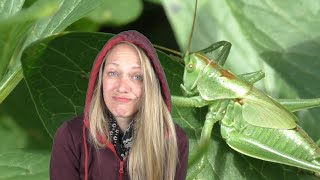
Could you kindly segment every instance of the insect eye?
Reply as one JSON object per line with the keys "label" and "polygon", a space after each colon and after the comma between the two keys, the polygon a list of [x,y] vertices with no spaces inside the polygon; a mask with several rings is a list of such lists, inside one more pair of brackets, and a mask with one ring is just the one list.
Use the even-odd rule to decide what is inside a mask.
{"label": "insect eye", "polygon": [[188,72],[193,72],[195,68],[195,64],[191,63],[189,63],[186,67],[186,68]]}

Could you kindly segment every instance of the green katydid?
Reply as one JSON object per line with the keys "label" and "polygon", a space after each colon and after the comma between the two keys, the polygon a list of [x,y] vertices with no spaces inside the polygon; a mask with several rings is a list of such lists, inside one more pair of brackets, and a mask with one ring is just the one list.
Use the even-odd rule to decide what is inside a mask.
{"label": "green katydid", "polygon": [[[172,103],[178,106],[195,107],[208,106],[208,112],[205,119],[198,148],[196,153],[191,153],[189,161],[189,165],[199,161],[201,167],[201,159],[198,154],[206,149],[206,144],[210,140],[213,126],[216,122],[220,122],[222,136],[231,148],[243,154],[256,158],[297,167],[315,172],[320,172],[320,150],[316,143],[296,124],[297,118],[292,112],[299,110],[320,106],[320,99],[307,99],[278,101],[256,89],[252,84],[263,78],[264,74],[260,72],[236,76],[227,70],[223,68],[231,47],[231,43],[224,41],[220,41],[200,51],[192,53],[186,52],[184,59],[185,68],[181,88],[187,97],[172,96]],[[205,54],[220,48],[222,48],[218,56],[215,61],[208,58]],[[191,32],[189,43],[189,50],[191,40],[192,32]],[[194,16],[196,16],[196,9]]]}

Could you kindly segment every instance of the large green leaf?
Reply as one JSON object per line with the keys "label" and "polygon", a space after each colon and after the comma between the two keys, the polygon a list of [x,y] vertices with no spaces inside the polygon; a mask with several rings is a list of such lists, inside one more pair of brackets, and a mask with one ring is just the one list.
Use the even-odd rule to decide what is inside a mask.
{"label": "large green leaf", "polygon": [[[226,40],[231,42],[233,46],[229,55],[226,67],[237,74],[254,71],[262,69],[267,75],[258,85],[259,88],[276,97],[289,97],[294,98],[298,96],[305,98],[315,97],[320,89],[318,83],[313,82],[320,77],[317,72],[319,55],[318,51],[319,23],[319,2],[311,1],[278,1],[274,0],[268,1],[256,1],[242,0],[238,1],[226,0],[217,1],[205,0],[199,0],[198,5],[195,28],[191,45],[191,51],[200,50],[219,40]],[[293,179],[307,178],[295,173],[291,170],[287,170],[287,166],[276,165],[255,160],[236,153],[227,153],[216,154],[215,152],[225,151],[223,142],[215,138],[210,147],[207,164],[204,170],[195,172],[197,178],[212,176],[212,179],[242,179]],[[163,4],[176,36],[178,42],[182,50],[186,51],[193,18],[195,1],[173,0],[163,0]],[[317,109],[310,113],[305,111],[299,114],[300,124],[315,141],[320,138],[319,123],[320,114]],[[214,137],[220,137],[219,131],[214,131]],[[254,174],[249,170],[258,171]],[[192,172],[189,177],[193,176]]]}
{"label": "large green leaf", "polygon": [[[1,13],[2,17],[0,17],[0,45],[1,43],[0,54],[0,103],[9,94],[22,78],[21,72],[20,55],[24,48],[32,42],[40,38],[46,37],[54,33],[60,32],[72,23],[88,14],[88,13],[101,4],[104,0],[94,0],[96,1],[86,0],[38,0],[29,8],[18,13],[13,16],[11,16],[7,13]],[[12,0],[5,3],[6,7],[2,9],[2,12],[6,9],[12,7],[11,4],[16,0]],[[47,17],[43,19],[38,19],[42,17]],[[56,11],[54,15],[52,11]],[[7,66],[11,63],[11,66]]]}
{"label": "large green leaf", "polygon": [[136,19],[141,13],[143,8],[143,4],[141,0],[123,0],[119,1],[115,4],[113,0],[105,0],[104,4],[91,13],[90,13],[88,17],[96,22],[103,23],[107,24],[105,23],[116,25],[121,25],[126,24]]}
{"label": "large green leaf", "polygon": [[42,152],[20,151],[13,151],[11,152],[4,152],[0,153],[0,180],[42,180],[49,179],[49,167],[50,153],[46,152]]}
{"label": "large green leaf", "polygon": [[0,112],[0,133],[1,141],[0,152],[3,152],[9,149],[23,148],[26,147],[27,143],[27,139],[28,141],[26,134],[19,125],[15,122],[13,118],[8,115],[3,113],[4,112]]}
{"label": "large green leaf", "polygon": [[[43,1],[40,1],[28,9],[19,12],[23,2],[17,2],[17,8],[12,5],[15,1],[6,1],[3,8],[1,12],[0,21],[0,86],[0,103],[5,98],[22,78],[22,74],[21,69],[19,63],[20,63],[17,59],[22,48],[22,44],[26,37],[29,32],[30,28],[33,26],[37,19],[42,18],[51,14],[57,9],[56,2],[54,1],[47,2]],[[18,67],[13,65],[9,66],[10,63],[19,65]],[[13,9],[13,11],[8,11],[8,9]]]}
{"label": "large green leaf", "polygon": [[95,57],[104,44],[112,35],[103,35],[99,33],[93,34],[89,36],[85,33],[66,33],[68,34],[63,34],[52,36],[34,44],[27,48],[22,58],[22,62],[24,71],[24,75],[37,109],[38,113],[50,135],[53,136],[56,130],[63,121],[83,112],[86,90],[91,67]]}
{"label": "large green leaf", "polygon": [[45,129],[37,113],[25,81],[21,81],[14,90],[0,105],[0,131],[1,143],[0,150],[25,149],[40,149],[51,150],[52,140],[51,138]]}
{"label": "large green leaf", "polygon": [[[83,112],[87,83],[92,64],[97,54],[111,35],[99,33],[67,33],[49,37],[33,44],[26,49],[22,57],[22,62],[26,80],[35,103],[38,112],[47,129],[52,136],[60,124],[74,116]],[[204,167],[193,166],[188,168],[188,179],[195,177],[199,179],[279,179],[313,179],[313,176],[308,176],[294,168],[283,165],[271,163],[251,158],[238,153],[231,149],[220,136],[220,132],[218,124],[214,129],[214,136],[209,146],[209,150],[206,154],[205,163]],[[190,152],[192,152],[198,141],[200,135],[207,109],[206,107],[201,109],[191,108],[184,108],[173,106],[173,110],[172,114],[174,121],[180,125],[188,134],[190,141]],[[165,54],[158,52],[162,64],[166,73],[172,95],[181,95],[181,91],[178,85],[182,82],[183,66],[177,62],[172,60]]]}
{"label": "large green leaf", "polygon": [[[308,98],[319,97],[320,84],[315,82],[320,79],[318,71],[320,68],[320,34],[319,30],[320,26],[320,1],[300,0],[293,2],[288,0],[282,1],[272,1],[248,2],[243,0],[237,1],[227,1],[227,2],[232,12],[236,18],[244,34],[260,56],[260,57],[279,73],[281,77],[287,81],[294,90],[298,93],[300,97]],[[312,110],[312,114],[302,114],[303,121],[300,124],[309,131],[313,138],[318,139],[320,138],[319,124],[320,110]]]}
{"label": "large green leaf", "polygon": [[[58,126],[64,121],[83,112],[86,90],[89,76],[94,59],[103,46],[112,35],[100,33],[68,33],[64,34],[56,35],[30,45],[25,51],[22,57],[22,61],[25,78],[36,106],[38,112],[50,135],[53,136]],[[178,94],[180,92],[177,78],[181,78],[183,68],[180,64],[177,71],[176,66],[170,58],[162,53],[161,60],[166,62],[165,71],[172,74],[172,81],[169,81],[170,86],[177,86],[171,89],[172,93]]]}
{"label": "large green leaf", "polygon": [[22,6],[23,6],[24,0],[4,0],[0,3],[2,3],[0,7],[0,17],[5,18],[6,18],[16,13],[21,10]]}
{"label": "large green leaf", "polygon": [[[236,74],[252,72],[263,69],[262,70],[267,73],[267,77],[258,84],[262,89],[265,89],[275,95],[278,95],[277,88],[273,87],[276,82],[279,87],[278,78],[273,78],[273,72],[261,59],[258,54],[254,49],[251,44],[243,34],[241,29],[237,22],[237,19],[233,16],[227,3],[223,0],[219,1],[199,0],[195,25],[191,46],[191,51],[197,51],[203,49],[216,42],[221,40],[225,40],[232,43],[232,48],[225,66]],[[195,1],[174,0],[163,0],[163,4],[171,25],[174,31],[177,41],[183,52],[187,50],[193,19],[194,11]],[[208,54],[210,58],[213,55]]]}
{"label": "large green leaf", "polygon": [[[294,2],[287,0],[279,2],[275,0],[269,1],[231,1],[225,0],[219,1],[199,0],[198,5],[195,29],[191,46],[191,50],[200,50],[219,40],[226,40],[232,42],[232,48],[227,62],[226,67],[237,74],[254,71],[262,69],[266,74],[266,78],[259,82],[257,86],[262,90],[275,97],[295,98],[298,96],[302,98],[309,98],[316,97],[320,88],[318,83],[313,82],[320,77],[317,73],[319,54],[317,50],[317,37],[319,37],[318,27],[319,15],[319,2],[309,1],[296,1]],[[192,24],[195,1],[172,0],[163,0],[163,4],[172,26],[181,49],[186,50]],[[317,130],[317,119],[320,115],[319,110],[311,110],[312,113],[306,112],[300,113],[301,120],[300,125],[307,130],[311,137],[316,140],[320,138],[320,131]],[[303,47],[297,45],[298,43],[303,44]],[[307,20],[302,20],[307,16]],[[289,53],[287,49],[291,49]]]}

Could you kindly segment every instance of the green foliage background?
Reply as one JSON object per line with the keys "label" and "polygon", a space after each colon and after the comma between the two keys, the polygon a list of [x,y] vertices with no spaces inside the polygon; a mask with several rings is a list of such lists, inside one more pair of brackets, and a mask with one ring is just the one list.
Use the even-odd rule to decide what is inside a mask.
{"label": "green foliage background", "polygon": [[[49,179],[48,172],[52,138],[57,127],[65,120],[82,112],[88,78],[93,60],[103,45],[112,35],[100,32],[117,33],[123,30],[136,29],[146,35],[153,43],[176,49],[178,44],[180,50],[185,53],[192,24],[194,1],[188,0],[168,0],[158,1],[124,0],[120,2],[109,0],[40,0],[36,1],[12,0],[0,0],[0,134],[1,138],[0,153],[0,179]],[[226,67],[236,74],[255,71],[262,69],[267,76],[257,84],[258,88],[277,98],[308,98],[319,97],[320,84],[316,82],[320,77],[318,73],[320,57],[319,28],[320,24],[320,2],[311,0],[283,1],[271,0],[267,1],[239,0],[199,0],[194,36],[192,40],[191,50],[200,50],[219,40],[229,40],[233,45]],[[315,179],[315,177],[292,167],[266,162],[242,155],[229,148],[221,138],[218,124],[216,124],[204,167],[189,167],[187,179]],[[187,131],[190,141],[190,152],[197,142],[207,108],[195,109],[173,107],[173,119]],[[179,87],[184,67],[172,60],[166,54],[159,52],[159,56],[166,72],[172,94],[181,95]],[[320,114],[319,108],[314,110],[299,112],[300,125],[315,141],[320,137],[318,121]],[[155,13],[163,7],[171,26],[169,26],[163,14]],[[155,22],[153,14],[165,20]]]}

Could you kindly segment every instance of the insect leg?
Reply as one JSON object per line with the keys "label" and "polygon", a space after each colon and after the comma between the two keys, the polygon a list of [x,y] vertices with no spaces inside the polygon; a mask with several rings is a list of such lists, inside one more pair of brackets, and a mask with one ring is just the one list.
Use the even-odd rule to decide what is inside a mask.
{"label": "insect leg", "polygon": [[319,107],[320,105],[320,98],[317,98],[313,99],[279,99],[280,104],[286,107],[289,111],[293,112],[301,110],[306,109],[317,107]]}
{"label": "insect leg", "polygon": [[258,81],[265,77],[265,73],[260,70],[261,71],[252,72],[250,73],[240,74],[239,77],[240,78],[252,84],[253,84]]}
{"label": "insect leg", "polygon": [[198,145],[190,154],[188,164],[189,167],[194,166],[192,165],[200,160],[201,160],[197,165],[197,166],[201,166],[201,162],[203,162],[204,154],[207,150],[212,134],[212,130],[215,123],[222,119],[224,115],[226,107],[228,106],[229,101],[227,100],[218,100],[208,106],[209,110],[206,116],[202,130],[200,140]]}
{"label": "insect leg", "polygon": [[223,118],[227,107],[229,103],[229,100],[220,100],[208,106],[209,109],[207,115],[206,114],[206,119],[203,126],[201,134],[200,142],[207,142],[211,137],[213,125],[218,121],[222,119]]}
{"label": "insect leg", "polygon": [[225,63],[230,51],[231,47],[231,43],[226,41],[219,41],[202,50],[198,51],[198,52],[207,54],[221,47],[223,47],[219,54],[218,55],[217,59],[216,57],[217,63],[218,65],[223,66]]}
{"label": "insect leg", "polygon": [[202,107],[207,105],[211,102],[205,100],[200,96],[185,97],[181,96],[171,96],[171,100],[174,105],[181,107]]}

